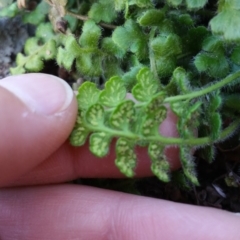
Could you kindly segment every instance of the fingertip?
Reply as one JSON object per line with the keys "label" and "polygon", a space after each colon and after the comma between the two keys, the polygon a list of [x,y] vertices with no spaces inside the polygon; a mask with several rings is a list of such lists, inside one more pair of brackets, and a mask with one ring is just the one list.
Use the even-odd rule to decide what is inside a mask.
{"label": "fingertip", "polygon": [[73,100],[74,96],[73,91],[67,83],[61,79],[55,76],[46,74],[35,73],[20,75],[10,76],[0,81],[0,87],[5,88],[25,104],[25,105],[31,112],[35,112],[39,114],[48,115],[52,115],[58,113],[67,109]]}
{"label": "fingertip", "polygon": [[61,146],[68,137],[75,123],[77,112],[77,105],[76,100],[69,86],[60,79],[44,74],[27,74],[18,76],[10,77],[1,80],[0,85],[0,135],[3,136],[0,140],[0,149],[1,153],[0,164],[0,172],[1,176],[0,183],[2,186],[16,179],[46,159]]}

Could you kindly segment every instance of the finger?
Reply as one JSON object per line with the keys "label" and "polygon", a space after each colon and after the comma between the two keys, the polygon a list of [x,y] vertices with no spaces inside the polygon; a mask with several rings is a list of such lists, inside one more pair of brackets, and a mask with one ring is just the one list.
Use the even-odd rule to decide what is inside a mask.
{"label": "finger", "polygon": [[240,222],[240,218],[232,213],[205,207],[198,207],[121,193],[82,186],[58,185],[60,186],[37,187],[33,188],[3,189],[0,193],[0,233],[1,239],[22,239],[56,239],[60,240],[71,239],[129,239],[133,240],[158,239],[194,239],[198,240],[205,239],[211,240],[240,239],[240,233],[239,228]]}
{"label": "finger", "polygon": [[[28,185],[41,184],[65,182],[81,177],[104,177],[111,178],[124,177],[117,168],[114,162],[116,157],[115,154],[115,142],[112,143],[109,154],[103,158],[98,158],[91,154],[87,145],[80,147],[71,147],[67,141],[63,146],[59,149],[50,157],[30,172],[26,174],[19,179],[11,184],[11,186],[22,185]],[[147,149],[138,147],[136,149],[138,161],[136,171],[136,176],[140,177],[153,175],[152,174],[150,167],[151,162],[148,156]],[[160,131],[162,135],[170,137],[176,137],[177,135],[176,125],[177,117],[170,111],[168,111],[167,117],[160,127]],[[180,167],[179,155],[178,148],[174,147],[168,147],[165,151],[167,158],[170,163],[171,169],[174,170]]]}
{"label": "finger", "polygon": [[75,122],[77,109],[76,102],[70,87],[62,80],[53,76],[42,74],[26,74],[18,76],[9,77],[0,81],[0,147],[1,156],[0,159],[0,186],[5,185],[31,169],[42,161],[50,156],[67,138]]}

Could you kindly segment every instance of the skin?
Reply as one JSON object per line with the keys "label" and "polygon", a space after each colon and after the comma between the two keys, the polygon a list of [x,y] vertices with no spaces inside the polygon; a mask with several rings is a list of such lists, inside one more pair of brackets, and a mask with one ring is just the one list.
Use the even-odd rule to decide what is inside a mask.
{"label": "skin", "polygon": [[[0,81],[0,153],[0,239],[25,239],[63,240],[70,239],[127,239],[153,239],[240,239],[240,219],[238,215],[224,211],[210,208],[193,206],[106,190],[86,186],[66,184],[66,182],[80,177],[123,177],[116,168],[114,164],[114,147],[112,146],[109,155],[102,159],[95,158],[88,150],[88,145],[78,148],[71,147],[67,140],[75,122],[77,111],[77,103],[69,87],[63,86],[60,80],[47,75],[39,74],[28,74],[9,78]],[[137,148],[139,161],[136,171],[137,177],[150,176],[150,162],[145,148]],[[176,118],[170,111],[168,117],[160,128],[160,132],[167,136],[176,136]],[[180,167],[177,148],[168,148],[165,152],[173,170]]]}

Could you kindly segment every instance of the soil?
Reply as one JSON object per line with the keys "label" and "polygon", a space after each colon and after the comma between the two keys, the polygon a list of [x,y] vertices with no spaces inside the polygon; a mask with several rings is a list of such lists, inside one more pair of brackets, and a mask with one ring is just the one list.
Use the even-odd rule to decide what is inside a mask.
{"label": "soil", "polygon": [[[216,146],[216,157],[213,163],[207,163],[196,151],[196,169],[200,183],[199,187],[192,186],[191,184],[187,183],[183,176],[181,169],[173,174],[172,181],[169,183],[160,182],[156,177],[137,179],[77,179],[74,183],[94,186],[146,196],[168,200],[176,202],[205,206],[223,209],[233,212],[240,212],[240,161],[239,156],[240,152],[239,143],[239,136],[235,136],[223,145]],[[10,19],[0,18],[0,68],[0,79],[9,75],[9,68],[14,66],[16,54],[22,51],[24,43],[29,36],[33,34],[34,30],[28,26],[21,23],[18,18]],[[69,73],[56,65],[54,61],[50,61],[42,72],[53,74],[65,79],[72,87],[75,83],[71,78]]]}
{"label": "soil", "polygon": [[15,61],[16,55],[17,53],[22,51],[24,45],[31,31],[29,25],[24,25],[21,21],[20,17],[15,17],[17,18],[0,18],[0,72],[0,79],[9,75],[10,74],[9,69],[15,65]]}

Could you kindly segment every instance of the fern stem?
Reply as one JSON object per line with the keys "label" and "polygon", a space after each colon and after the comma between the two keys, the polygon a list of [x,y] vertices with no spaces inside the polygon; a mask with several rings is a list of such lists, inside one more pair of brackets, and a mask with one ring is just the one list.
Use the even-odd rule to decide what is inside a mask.
{"label": "fern stem", "polygon": [[[69,15],[83,21],[86,21],[90,19],[89,17],[82,15],[80,15],[70,11],[66,11],[66,15]],[[115,29],[117,26],[111,24],[103,23],[105,22],[100,22],[99,25],[103,27],[111,29]]]}
{"label": "fern stem", "polygon": [[127,0],[125,3],[124,17],[126,20],[128,18],[129,12],[129,4]]}
{"label": "fern stem", "polygon": [[95,127],[91,125],[85,123],[85,127],[89,129],[90,131],[95,132],[104,132],[113,136],[114,137],[125,137],[129,139],[133,139],[135,141],[143,140],[144,141],[154,141],[162,143],[164,145],[178,145],[199,146],[203,146],[214,143],[222,141],[228,137],[235,133],[240,126],[240,120],[236,120],[230,125],[222,131],[219,138],[216,140],[212,140],[211,137],[191,138],[186,139],[178,138],[167,137],[159,135],[153,136],[145,136],[129,131],[115,130],[106,126],[101,126]]}
{"label": "fern stem", "polygon": [[153,27],[150,32],[149,37],[149,47],[148,45],[149,50],[150,66],[151,70],[153,73],[155,78],[158,79],[158,75],[156,65],[154,53],[150,45],[151,42],[155,36],[156,29],[157,28]]}
{"label": "fern stem", "polygon": [[188,99],[189,100],[199,97],[214,91],[221,88],[235,80],[240,77],[240,71],[238,71],[234,73],[229,75],[225,78],[223,80],[219,81],[216,83],[202,89],[188,94],[181,95],[170,97],[165,98],[164,103],[168,103],[175,102]]}

